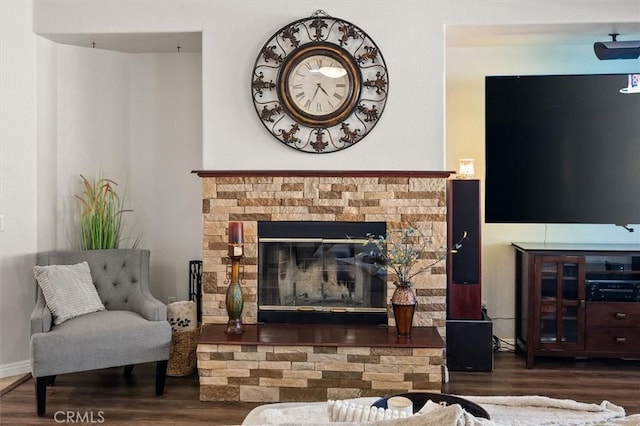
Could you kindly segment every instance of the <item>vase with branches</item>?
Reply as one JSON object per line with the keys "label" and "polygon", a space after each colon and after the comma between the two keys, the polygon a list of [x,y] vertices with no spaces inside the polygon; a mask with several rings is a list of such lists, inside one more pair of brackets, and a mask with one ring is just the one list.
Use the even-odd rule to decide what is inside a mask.
{"label": "vase with branches", "polygon": [[[124,194],[121,200],[115,188],[118,184],[113,180],[106,178],[93,178],[89,179],[80,174],[82,182],[82,191],[74,196],[80,201],[81,214],[80,218],[81,250],[113,249],[118,248],[122,240],[123,220],[124,213],[133,211],[123,208],[125,199]],[[133,242],[133,247],[137,246],[139,238]]]}
{"label": "vase with branches", "polygon": [[395,289],[391,299],[397,330],[399,337],[410,337],[414,313],[417,300],[412,288],[415,277],[428,271],[446,258],[448,254],[454,254],[462,247],[463,241],[468,237],[465,230],[460,240],[451,247],[433,247],[433,238],[425,236],[418,228],[413,226],[409,227],[390,230],[384,235],[377,235],[367,234],[364,244],[376,247],[370,251],[369,255],[377,268],[390,270],[394,276]]}

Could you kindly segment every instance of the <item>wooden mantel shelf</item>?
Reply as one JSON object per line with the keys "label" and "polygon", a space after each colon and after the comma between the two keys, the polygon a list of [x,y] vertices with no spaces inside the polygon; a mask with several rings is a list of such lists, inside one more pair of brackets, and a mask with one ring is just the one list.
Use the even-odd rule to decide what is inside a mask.
{"label": "wooden mantel shelf", "polygon": [[398,338],[394,327],[357,325],[305,324],[257,324],[244,325],[245,333],[238,335],[229,335],[225,333],[226,324],[204,324],[198,343],[203,344],[275,345],[280,346],[330,346],[353,347],[395,347],[418,348],[444,348],[444,342],[435,327],[413,327],[411,338]]}
{"label": "wooden mantel shelf", "polygon": [[410,178],[447,178],[456,173],[452,171],[382,171],[360,170],[195,170],[191,172],[202,178],[213,177],[333,177],[337,176],[344,177],[387,177]]}

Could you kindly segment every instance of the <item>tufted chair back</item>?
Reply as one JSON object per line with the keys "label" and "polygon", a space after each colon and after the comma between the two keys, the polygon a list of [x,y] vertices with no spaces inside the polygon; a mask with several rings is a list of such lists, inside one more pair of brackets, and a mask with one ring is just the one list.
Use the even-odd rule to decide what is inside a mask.
{"label": "tufted chair back", "polygon": [[[62,251],[38,254],[37,261],[38,265],[49,265],[74,264],[86,261],[89,265],[93,282],[104,305],[107,310],[124,310],[135,311],[137,301],[149,293],[148,285],[149,279],[149,262],[150,254],[149,250],[137,249],[113,249],[107,250]],[[40,290],[38,297],[42,297]]]}

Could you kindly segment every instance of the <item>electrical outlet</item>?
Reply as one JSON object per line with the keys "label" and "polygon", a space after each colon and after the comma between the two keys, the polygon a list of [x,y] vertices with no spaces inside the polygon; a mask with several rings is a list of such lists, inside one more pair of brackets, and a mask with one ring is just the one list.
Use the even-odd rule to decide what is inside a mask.
{"label": "electrical outlet", "polygon": [[176,302],[176,297],[174,296],[170,296],[166,299],[168,300],[168,304],[170,304]]}

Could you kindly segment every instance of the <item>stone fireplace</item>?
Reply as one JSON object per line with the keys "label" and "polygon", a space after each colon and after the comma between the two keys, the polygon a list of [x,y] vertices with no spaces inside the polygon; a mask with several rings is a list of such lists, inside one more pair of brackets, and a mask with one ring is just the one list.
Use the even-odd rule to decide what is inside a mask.
{"label": "stone fireplace", "polygon": [[[203,324],[211,326],[206,338],[197,345],[202,400],[283,401],[299,398],[323,399],[413,389],[440,390],[443,347],[432,347],[418,338],[399,343],[384,334],[380,340],[369,345],[360,340],[308,342],[298,345],[294,342],[285,343],[276,326],[243,335],[236,343],[225,341],[224,331],[219,335],[212,331],[228,321],[225,304],[228,281],[228,225],[230,221],[243,221],[245,250],[242,284],[245,303],[242,320],[245,325],[267,322],[259,305],[273,308],[275,298],[267,300],[258,290],[258,277],[265,254],[260,252],[258,229],[266,224],[311,223],[356,223],[394,230],[412,224],[432,239],[434,248],[446,247],[446,182],[450,172],[284,171],[197,171],[202,180],[203,246]],[[278,305],[290,305],[288,310],[339,313],[363,306],[364,290],[355,270],[347,270],[345,257],[352,259],[360,255],[349,243],[335,247],[330,235],[326,248],[321,240],[294,249],[295,258],[286,241],[270,240],[277,247],[271,255],[271,263],[290,263],[285,269],[277,270],[276,274],[293,274],[323,283],[331,295],[318,296],[312,289],[300,290],[298,286],[311,285],[297,279],[295,291],[292,283],[276,284]],[[446,312],[446,265],[441,263],[415,278],[414,286],[418,301],[413,325],[444,336]],[[383,303],[369,309],[382,315],[380,322],[395,326],[389,303],[394,287],[392,274],[387,274],[380,285],[382,296],[366,296],[368,301],[382,299]],[[352,389],[323,378],[345,374],[358,378],[359,384]],[[275,345],[248,339],[254,336],[268,336]],[[438,255],[427,252],[419,262],[429,264]],[[322,268],[315,263],[320,260],[314,252],[326,251]],[[308,322],[299,316],[282,322]],[[334,301],[320,306],[318,297]],[[398,362],[402,365],[382,366],[381,362]],[[348,330],[343,333],[367,334],[360,331]],[[302,392],[307,388],[313,388],[313,393]],[[334,330],[326,334],[341,334]]]}

